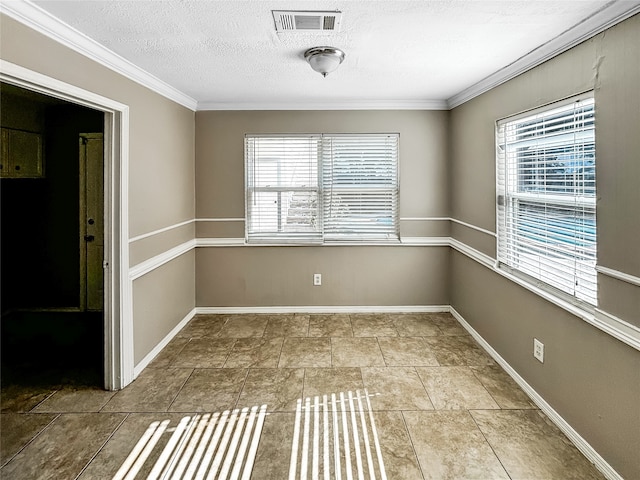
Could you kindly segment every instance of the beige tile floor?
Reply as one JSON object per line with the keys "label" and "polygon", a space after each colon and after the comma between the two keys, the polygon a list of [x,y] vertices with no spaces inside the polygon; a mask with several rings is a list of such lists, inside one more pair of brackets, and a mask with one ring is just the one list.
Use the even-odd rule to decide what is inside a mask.
{"label": "beige tile floor", "polygon": [[197,315],[172,341],[129,387],[116,393],[93,388],[27,389],[14,386],[2,389],[0,477],[10,479],[111,479],[151,422],[166,419],[177,423],[186,413],[209,412],[266,404],[268,408],[251,478],[281,480],[288,478],[297,399],[319,395],[360,390],[368,392],[388,479],[466,479],[583,480],[604,478],[449,314],[293,315]]}

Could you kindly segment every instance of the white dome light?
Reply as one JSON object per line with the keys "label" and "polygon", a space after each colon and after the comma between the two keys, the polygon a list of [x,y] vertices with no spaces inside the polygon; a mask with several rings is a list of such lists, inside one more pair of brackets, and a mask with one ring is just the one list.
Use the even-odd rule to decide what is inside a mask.
{"label": "white dome light", "polygon": [[324,46],[322,47],[315,47],[308,50],[303,55],[313,70],[322,74],[324,78],[330,73],[337,69],[344,59],[345,57],[345,52],[333,47]]}

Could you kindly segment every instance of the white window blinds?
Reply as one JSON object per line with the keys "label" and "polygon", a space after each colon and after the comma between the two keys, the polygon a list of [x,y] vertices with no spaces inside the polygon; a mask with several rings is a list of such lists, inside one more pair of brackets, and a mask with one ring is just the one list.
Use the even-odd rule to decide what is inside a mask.
{"label": "white window blinds", "polygon": [[498,122],[497,127],[498,255],[500,263],[539,280],[579,299],[594,305],[597,303],[596,244],[596,188],[594,112],[594,101],[592,95],[586,95]]}
{"label": "white window blinds", "polygon": [[259,136],[247,135],[245,139],[247,241],[308,242],[335,241],[377,241],[398,240],[398,134],[389,134]]}
{"label": "white window blinds", "polygon": [[386,240],[398,239],[397,199],[398,195],[398,135],[333,135],[323,136],[322,149],[322,169],[324,224],[324,235],[327,240],[351,240],[355,239]]}
{"label": "white window blinds", "polygon": [[246,136],[245,141],[246,173],[246,208],[247,234],[249,240],[310,241],[321,241],[321,225],[320,220],[318,160],[320,152],[320,135],[305,136],[255,137]]}

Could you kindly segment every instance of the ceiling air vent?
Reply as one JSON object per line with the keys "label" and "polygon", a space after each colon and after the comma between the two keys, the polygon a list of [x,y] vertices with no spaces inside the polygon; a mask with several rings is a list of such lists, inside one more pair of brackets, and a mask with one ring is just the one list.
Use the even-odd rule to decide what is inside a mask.
{"label": "ceiling air vent", "polygon": [[321,32],[335,32],[339,30],[342,11],[289,11],[273,10],[272,12],[274,19],[277,32],[305,32],[309,33],[314,31]]}

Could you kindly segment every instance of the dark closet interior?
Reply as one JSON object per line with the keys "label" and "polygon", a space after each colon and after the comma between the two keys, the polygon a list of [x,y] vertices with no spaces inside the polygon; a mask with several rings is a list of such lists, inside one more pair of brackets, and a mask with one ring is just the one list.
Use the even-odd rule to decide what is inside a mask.
{"label": "dark closet interior", "polygon": [[103,384],[103,311],[84,311],[79,307],[80,276],[79,133],[104,131],[104,113],[11,85],[2,83],[0,87],[0,125],[2,129],[2,175],[0,179],[1,225],[1,289],[0,293],[2,386],[17,384]]}

